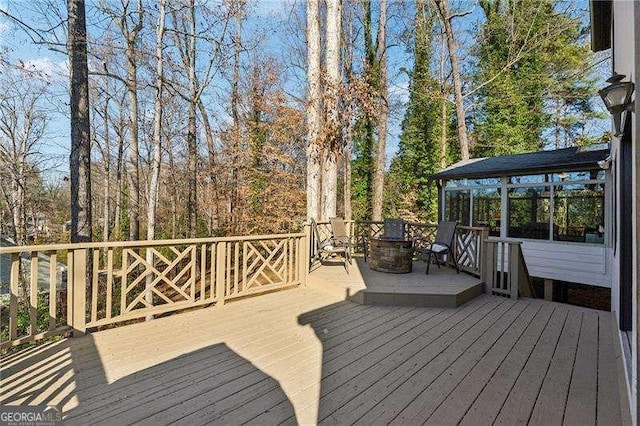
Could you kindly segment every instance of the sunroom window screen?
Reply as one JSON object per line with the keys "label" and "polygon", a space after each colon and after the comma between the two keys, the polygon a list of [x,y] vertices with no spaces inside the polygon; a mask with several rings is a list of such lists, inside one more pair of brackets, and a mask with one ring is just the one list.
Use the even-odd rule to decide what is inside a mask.
{"label": "sunroom window screen", "polygon": [[595,243],[603,243],[604,221],[604,186],[600,184],[572,184],[556,186],[554,197],[555,202],[554,209],[554,240]]}
{"label": "sunroom window screen", "polygon": [[445,199],[446,207],[445,212],[446,220],[456,221],[462,225],[469,226],[470,195],[469,190],[456,190],[454,191],[446,191]]}
{"label": "sunroom window screen", "polygon": [[[530,239],[604,244],[605,224],[605,191],[604,184],[605,174],[603,170],[588,170],[550,173],[521,176],[510,176],[503,185],[496,178],[451,180],[445,183],[445,219],[458,221],[462,225],[469,225],[489,228],[490,236],[501,236],[501,226],[505,228],[507,237]],[[502,218],[502,191],[507,191],[507,218]]]}
{"label": "sunroom window screen", "polygon": [[472,190],[473,196],[473,208],[472,225],[478,227],[488,227],[490,236],[499,236],[501,223],[501,199],[500,188],[480,188]]}
{"label": "sunroom window screen", "polygon": [[508,210],[509,214],[508,237],[515,237],[533,239],[549,239],[550,211],[550,187],[524,187],[522,188],[511,188],[508,193]]}

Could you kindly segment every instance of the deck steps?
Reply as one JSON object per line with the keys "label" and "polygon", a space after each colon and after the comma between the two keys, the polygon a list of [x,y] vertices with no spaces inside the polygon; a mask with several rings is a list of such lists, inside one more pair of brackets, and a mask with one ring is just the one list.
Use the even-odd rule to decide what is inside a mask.
{"label": "deck steps", "polygon": [[463,304],[483,293],[483,283],[479,278],[463,273],[457,274],[453,269],[446,267],[439,269],[433,269],[428,275],[424,273],[424,263],[415,261],[413,271],[408,274],[389,274],[370,270],[367,265],[362,259],[356,259],[351,266],[348,274],[342,263],[328,263],[312,270],[307,279],[307,286],[316,291],[356,303],[372,305],[454,308]]}

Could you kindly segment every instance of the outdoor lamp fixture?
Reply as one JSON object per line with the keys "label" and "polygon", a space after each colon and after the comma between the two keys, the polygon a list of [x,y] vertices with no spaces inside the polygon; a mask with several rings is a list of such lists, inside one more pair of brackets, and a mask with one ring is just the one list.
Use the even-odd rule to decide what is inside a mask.
{"label": "outdoor lamp fixture", "polygon": [[611,155],[608,156],[608,157],[603,160],[597,161],[597,165],[602,169],[604,170],[608,170],[611,166],[613,159]]}
{"label": "outdoor lamp fixture", "polygon": [[634,82],[622,82],[621,80],[625,78],[625,75],[614,73],[613,76],[606,80],[610,85],[598,91],[608,110],[612,114],[614,121],[614,137],[620,137],[623,135],[624,123],[623,113],[626,111],[631,111],[633,105],[631,99],[634,89]]}

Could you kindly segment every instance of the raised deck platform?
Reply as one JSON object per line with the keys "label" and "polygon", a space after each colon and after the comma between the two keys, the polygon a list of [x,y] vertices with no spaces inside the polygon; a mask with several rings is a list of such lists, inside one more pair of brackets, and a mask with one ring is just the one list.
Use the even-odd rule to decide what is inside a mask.
{"label": "raised deck platform", "polygon": [[511,299],[482,295],[457,309],[367,306],[341,301],[336,297],[301,288],[261,296],[227,304],[39,345],[0,359],[0,404],[56,404],[63,412],[65,425],[215,425],[414,424],[506,425],[519,424],[544,425],[627,425],[630,423],[612,314],[534,299]]}
{"label": "raised deck platform", "polygon": [[354,259],[348,274],[341,262],[329,260],[322,265],[318,264],[313,269],[308,278],[308,285],[320,291],[340,296],[345,300],[368,305],[381,305],[455,308],[465,303],[483,292],[483,282],[478,278],[462,272],[458,275],[454,269],[447,267],[432,267],[429,274],[425,274],[426,263],[419,261],[413,262],[413,272],[406,274],[394,274],[372,271],[362,259]]}

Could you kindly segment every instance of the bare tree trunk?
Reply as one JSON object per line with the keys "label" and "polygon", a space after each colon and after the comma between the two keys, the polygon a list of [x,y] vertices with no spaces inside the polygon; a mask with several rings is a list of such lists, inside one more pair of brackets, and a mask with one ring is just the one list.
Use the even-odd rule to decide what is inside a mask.
{"label": "bare tree trunk", "polygon": [[190,34],[188,46],[188,60],[189,90],[190,94],[189,98],[188,117],[187,143],[188,147],[188,202],[189,232],[190,237],[194,238],[197,234],[197,141],[196,112],[198,100],[198,91],[196,79],[196,21],[195,4],[194,0],[189,0],[189,14]]}
{"label": "bare tree trunk", "polygon": [[[18,141],[14,138],[13,142],[13,148],[14,158],[11,165],[7,164],[2,166],[9,170],[13,169],[17,172],[11,176],[10,206],[13,229],[13,235],[14,242],[18,245],[27,245],[26,224],[25,197],[26,176],[25,173],[27,146],[25,139]],[[11,119],[9,123],[4,124],[3,129],[13,125],[17,125],[17,123]],[[13,136],[17,133],[13,127],[10,134]],[[13,112],[5,111],[1,112],[14,116]],[[5,136],[9,132],[4,132]]]}
{"label": "bare tree trunk", "polygon": [[[156,215],[156,211],[158,199],[159,179],[161,165],[162,119],[163,113],[162,106],[163,80],[163,41],[165,30],[165,4],[164,0],[160,0],[159,5],[159,13],[156,34],[156,91],[154,105],[154,118],[153,141],[154,145],[151,175],[149,185],[149,191],[147,215],[147,240],[153,240],[155,236]],[[149,306],[153,306],[152,275],[146,276],[146,285],[147,291],[145,295],[145,300]],[[153,265],[154,261],[153,251],[147,248],[146,255],[146,263]],[[154,315],[147,315],[146,320],[152,320]]]}
{"label": "bare tree trunk", "polygon": [[233,140],[231,174],[231,181],[229,211],[230,223],[230,232],[235,235],[238,231],[240,218],[239,209],[239,167],[238,163],[240,156],[240,140],[241,136],[240,132],[239,91],[240,69],[241,31],[241,10],[237,10],[235,15],[236,21],[236,32],[234,38],[233,81],[232,79],[231,110],[233,123],[232,136]]}
{"label": "bare tree trunk", "polygon": [[22,154],[26,153],[24,143],[21,144],[21,153],[19,167],[19,179],[16,183],[15,188],[15,207],[14,214],[16,234],[16,243],[20,245],[27,244],[26,221],[25,196],[26,177],[25,173],[26,159]]}
{"label": "bare tree trunk", "polygon": [[22,160],[18,165],[18,179],[12,181],[12,198],[11,207],[13,222],[13,234],[14,240],[17,245],[27,245],[26,224],[25,197],[24,190],[24,164],[25,166],[24,160]]}
{"label": "bare tree trunk", "polygon": [[326,20],[326,85],[325,89],[326,97],[326,112],[327,118],[325,139],[322,156],[322,180],[321,219],[325,220],[336,215],[337,207],[337,160],[342,150],[342,141],[340,125],[340,116],[338,107],[340,80],[340,46],[341,24],[341,0],[326,0],[327,7]]}
{"label": "bare tree trunk", "polygon": [[445,30],[453,79],[458,133],[459,142],[462,160],[468,160],[470,157],[466,123],[462,92],[462,86],[458,63],[457,53],[453,31],[451,25],[451,21],[452,17],[449,12],[448,0],[434,0],[436,5]]}
{"label": "bare tree trunk", "polygon": [[447,93],[442,93],[443,97],[441,101],[441,115],[440,119],[441,123],[440,151],[440,168],[444,170],[447,166],[447,123],[448,125],[447,101],[445,97]]}
{"label": "bare tree trunk", "polygon": [[125,0],[124,6],[119,23],[120,28],[126,40],[125,53],[127,65],[127,74],[126,85],[129,98],[130,126],[130,154],[129,159],[131,170],[129,170],[129,203],[128,207],[129,211],[129,240],[140,240],[140,196],[141,192],[140,181],[139,152],[138,96],[137,73],[137,53],[135,49],[138,36],[143,26],[143,8],[141,0],[138,1],[137,11],[138,21],[133,29],[129,29],[127,20],[129,15],[128,9],[129,1]]}
{"label": "bare tree trunk", "polygon": [[115,231],[118,238],[122,237],[121,221],[122,215],[122,197],[124,188],[123,187],[123,173],[126,173],[124,161],[124,128],[125,124],[122,114],[119,120],[119,130],[117,131],[118,137],[118,148],[116,168],[116,178],[115,182],[116,192],[114,218]]}
{"label": "bare tree trunk", "polygon": [[351,129],[349,125],[347,132],[347,139],[346,144],[343,155],[344,161],[344,186],[343,190],[344,212],[344,216],[345,220],[351,220],[353,215],[352,209],[351,196],[351,187],[352,183],[351,174],[351,164],[352,148],[351,150],[352,142]]}
{"label": "bare tree trunk", "polygon": [[[175,239],[178,231],[177,219],[178,217],[177,206],[178,208],[177,191],[170,191],[171,207],[171,237]],[[174,188],[176,188],[178,184],[176,181],[175,164],[172,148],[169,146],[168,153],[169,171],[169,175],[170,185]]]}
{"label": "bare tree trunk", "polygon": [[[351,220],[353,215],[351,196],[352,175],[351,174],[351,161],[353,142],[353,127],[352,123],[354,118],[355,104],[355,100],[353,96],[349,96],[346,101],[341,118],[343,128],[345,128],[345,139],[343,157],[344,164],[343,193],[344,217],[347,220]],[[347,2],[347,7],[343,8],[343,28],[344,32],[342,37],[343,79],[347,86],[347,92],[351,89],[353,72],[354,26],[353,8]]]}
{"label": "bare tree trunk", "polygon": [[131,135],[129,160],[131,170],[129,170],[129,188],[128,192],[129,200],[128,206],[129,222],[129,240],[139,240],[140,234],[140,177],[139,164],[138,133],[139,133],[137,121],[138,110],[137,103],[137,96],[136,91],[130,91],[131,107],[130,106],[131,126]]}
{"label": "bare tree trunk", "polygon": [[327,220],[332,217],[336,217],[337,207],[337,154],[334,150],[328,149],[324,149],[322,152],[322,190],[321,205],[322,209],[320,217],[320,220]]}
{"label": "bare tree trunk", "polygon": [[366,172],[364,179],[365,194],[365,204],[363,213],[364,217],[370,220],[372,216],[375,167],[374,149],[375,141],[375,105],[372,105],[370,98],[375,98],[378,91],[378,76],[376,64],[378,57],[376,44],[373,39],[372,32],[372,0],[360,0],[363,8],[362,26],[364,50],[363,65],[362,73],[368,92],[361,97],[360,101],[365,107],[362,112],[361,136],[363,140],[361,150],[362,159]]}
{"label": "bare tree trunk", "polygon": [[91,187],[91,159],[90,154],[91,146],[89,112],[88,72],[86,47],[87,41],[85,11],[84,0],[68,0],[68,48],[70,67],[71,148],[70,159],[71,191],[71,242],[88,242],[92,239]]}
{"label": "bare tree trunk", "polygon": [[321,110],[322,106],[321,93],[321,58],[320,21],[318,0],[307,0],[307,78],[308,82],[306,111],[307,127],[307,180],[306,185],[307,219],[315,218],[317,221],[320,217],[320,189],[321,182],[320,149]]}
{"label": "bare tree trunk", "polygon": [[103,108],[104,124],[105,128],[104,133],[104,145],[103,160],[104,174],[103,189],[104,193],[103,208],[103,241],[109,241],[110,227],[110,199],[111,195],[110,191],[111,187],[110,174],[111,167],[110,146],[109,110],[109,102],[110,98],[107,96],[104,103]]}
{"label": "bare tree trunk", "polygon": [[440,168],[443,169],[447,167],[447,125],[448,121],[447,104],[447,95],[446,82],[445,67],[444,44],[444,39],[442,39],[442,44],[439,65],[440,88],[441,96],[441,114],[440,118],[441,122],[440,153]]}
{"label": "bare tree trunk", "polygon": [[216,160],[216,152],[213,133],[209,118],[209,114],[201,100],[199,100],[198,105],[202,119],[206,142],[207,144],[208,154],[209,176],[212,187],[213,199],[213,210],[211,213],[211,228],[213,225],[213,217],[218,222],[220,218],[220,213],[218,208],[219,202],[219,193]]}
{"label": "bare tree trunk", "polygon": [[378,142],[376,152],[376,156],[372,210],[372,220],[377,221],[382,220],[383,193],[384,185],[384,173],[386,158],[386,145],[388,110],[387,80],[386,31],[386,26],[387,4],[386,0],[380,0],[380,15],[378,25],[377,42],[377,46],[379,73],[378,115],[377,124]]}

